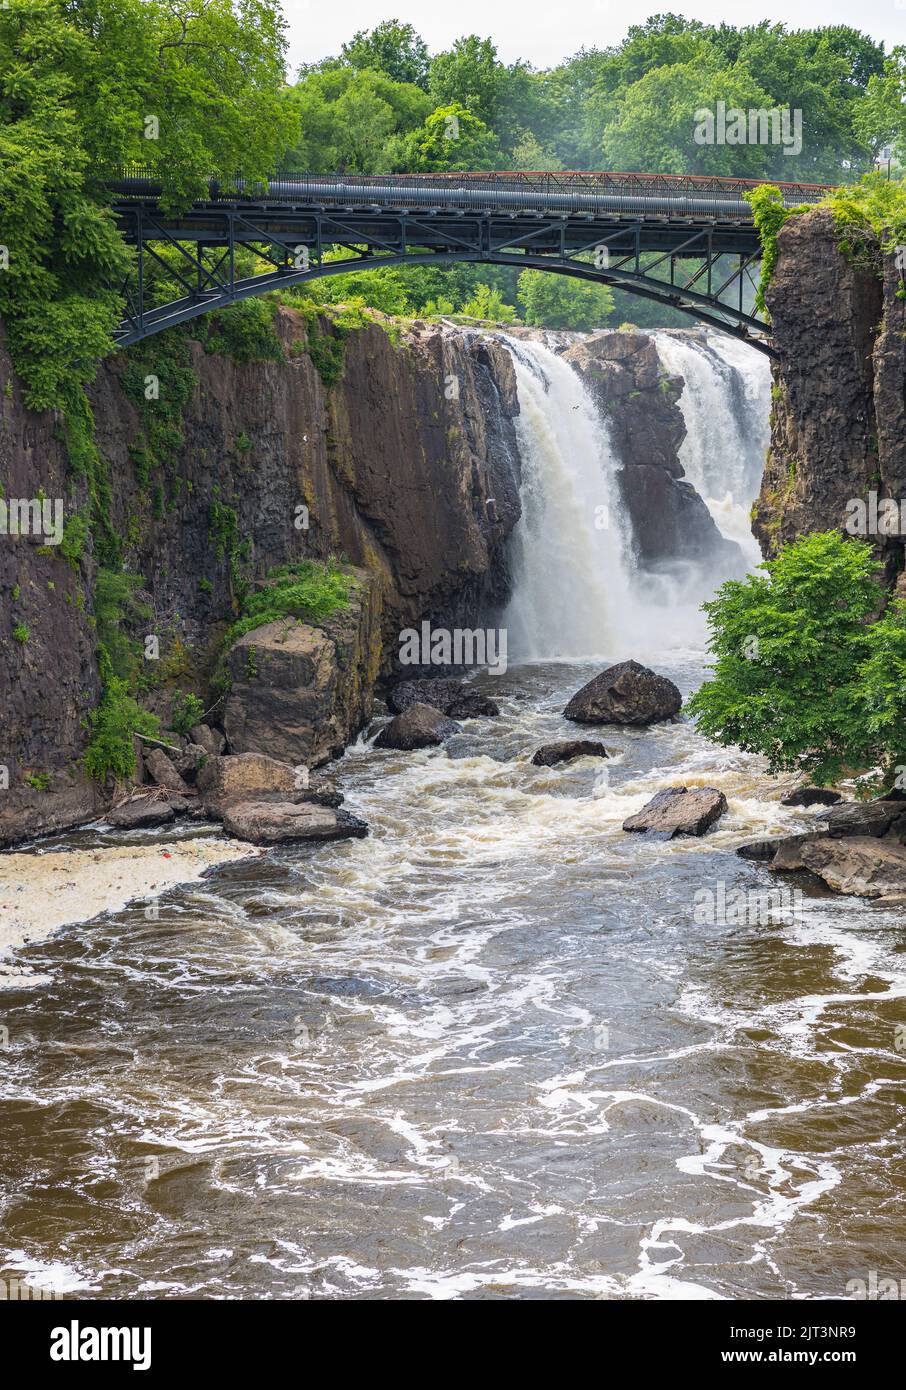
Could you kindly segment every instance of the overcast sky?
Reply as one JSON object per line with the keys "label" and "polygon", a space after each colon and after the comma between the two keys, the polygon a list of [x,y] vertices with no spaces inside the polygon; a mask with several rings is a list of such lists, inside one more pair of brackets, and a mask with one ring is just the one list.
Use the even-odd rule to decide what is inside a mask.
{"label": "overcast sky", "polygon": [[671,12],[713,23],[725,21],[738,27],[768,19],[796,28],[848,23],[890,46],[906,43],[906,0],[795,0],[791,5],[772,0],[701,0],[700,4],[663,0],[624,0],[618,4],[611,0],[439,0],[339,0],[327,5],[321,0],[282,0],[290,28],[290,56],[292,77],[300,64],[338,53],[342,42],[361,29],[368,29],[387,17],[411,22],[433,52],[446,48],[456,37],[471,33],[492,37],[503,62],[525,59],[537,67],[549,67],[583,47],[604,47],[619,42],[630,25],[659,12]]}

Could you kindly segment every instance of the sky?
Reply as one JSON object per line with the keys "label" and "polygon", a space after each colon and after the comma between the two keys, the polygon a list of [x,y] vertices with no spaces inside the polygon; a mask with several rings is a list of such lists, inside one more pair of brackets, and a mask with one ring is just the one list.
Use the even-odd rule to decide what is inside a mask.
{"label": "sky", "polygon": [[765,19],[786,23],[789,28],[810,28],[840,23],[854,26],[890,47],[906,43],[906,0],[793,0],[793,4],[769,0],[709,0],[688,4],[678,0],[522,0],[390,0],[338,0],[326,6],[322,0],[282,0],[290,31],[290,71],[293,78],[299,65],[338,53],[342,42],[361,29],[369,29],[388,17],[412,23],[432,53],[447,48],[456,37],[471,33],[493,38],[502,61],[509,63],[521,58],[540,68],[553,66],[581,48],[604,47],[619,42],[631,24],[643,22],[654,13],[670,12],[712,23],[725,21],[739,27]]}

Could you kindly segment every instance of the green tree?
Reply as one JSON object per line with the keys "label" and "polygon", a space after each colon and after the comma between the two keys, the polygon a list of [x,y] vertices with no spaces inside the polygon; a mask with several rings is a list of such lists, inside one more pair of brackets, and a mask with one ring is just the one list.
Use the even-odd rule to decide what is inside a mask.
{"label": "green tree", "polygon": [[485,321],[504,324],[513,322],[516,317],[515,307],[504,303],[500,292],[485,283],[479,283],[476,287],[474,295],[464,302],[460,311],[463,315]]}
{"label": "green tree", "polygon": [[457,39],[452,48],[435,56],[430,65],[428,91],[436,106],[447,107],[458,105],[466,108],[487,125],[493,127],[497,118],[505,77],[505,66],[499,62],[494,44],[490,38],[481,39],[474,34]]}
{"label": "green tree", "polygon": [[877,563],[871,545],[830,532],[805,535],[761,567],[766,573],[724,584],[715,599],[705,606],[710,626],[714,676],[687,702],[703,733],[721,743],[767,756],[771,770],[800,771],[820,784],[836,779],[845,768],[863,768],[904,758],[906,690],[902,681],[906,651],[906,614],[901,604],[890,609],[880,622],[870,622],[881,606],[883,591],[876,577]]}
{"label": "green tree", "polygon": [[892,50],[881,74],[875,74],[870,77],[865,94],[856,104],[855,123],[858,135],[875,153],[886,144],[894,145],[900,163],[906,165],[906,46],[898,46]]}
{"label": "green tree", "polygon": [[726,103],[726,108],[763,109],[773,106],[771,96],[758,85],[744,67],[727,67],[710,57],[652,69],[626,90],[603,136],[605,162],[608,168],[681,174],[692,173],[762,178],[771,163],[771,148],[756,144],[697,143],[695,133],[700,111],[716,112],[718,100]]}
{"label": "green tree", "polygon": [[551,272],[529,269],[520,274],[518,282],[518,295],[524,321],[529,325],[560,329],[586,331],[601,327],[613,311],[614,301],[612,291],[606,285],[598,285]]}
{"label": "green tree", "polygon": [[293,88],[289,98],[299,124],[297,140],[283,155],[282,167],[287,170],[315,173],[347,172],[368,173],[385,172],[393,167],[394,138],[421,126],[431,109],[431,101],[417,85],[397,82],[380,72],[333,66],[308,75]]}
{"label": "green tree", "polygon": [[355,68],[376,70],[397,82],[426,86],[429,66],[428,49],[411,24],[394,19],[380,23],[371,31],[358,31],[348,43],[343,43],[341,51],[342,59]]}
{"label": "green tree", "polygon": [[429,115],[420,128],[390,143],[387,150],[395,170],[416,172],[441,172],[451,170],[486,170],[500,168],[503,158],[496,136],[478,117],[457,102],[448,106],[438,108]]}
{"label": "green tree", "polygon": [[196,193],[211,170],[243,170],[255,178],[272,171],[277,154],[292,137],[293,115],[282,91],[284,37],[282,18],[269,0],[213,0],[195,6],[188,0],[71,0],[65,7],[53,0],[12,0],[0,10],[0,243],[9,249],[9,269],[0,273],[0,308],[16,365],[27,386],[27,402],[34,407],[73,405],[81,384],[93,377],[97,360],[111,349],[111,331],[123,312],[120,297],[110,286],[122,281],[131,259],[105,206],[106,198],[94,175],[100,167],[139,161],[158,173],[171,203]]}

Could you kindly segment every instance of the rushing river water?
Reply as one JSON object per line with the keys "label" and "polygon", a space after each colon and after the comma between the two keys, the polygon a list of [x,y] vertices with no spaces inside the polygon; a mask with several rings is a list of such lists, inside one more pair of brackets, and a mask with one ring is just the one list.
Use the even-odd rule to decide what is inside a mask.
{"label": "rushing river water", "polygon": [[[734,853],[744,840],[807,826],[813,813],[787,810],[757,760],[707,743],[689,723],[597,731],[613,756],[544,770],[528,761],[538,744],[578,734],[560,713],[570,695],[606,662],[630,656],[620,614],[574,630],[570,642],[597,641],[593,660],[536,661],[476,682],[501,704],[501,717],[468,722],[446,748],[406,754],[373,750],[370,729],[336,766],[347,806],[371,824],[368,839],[290,848],[217,870],[204,882],[67,929],[19,955],[47,983],[5,991],[0,1006],[9,1046],[0,1049],[0,1274],[87,1297],[421,1298],[670,1297],[843,1298],[848,1279],[896,1274],[906,1266],[904,1111],[906,976],[902,913],[784,881]],[[679,783],[722,787],[730,811],[705,839],[665,842],[623,833],[621,823],[662,787]],[[46,853],[73,846],[173,843],[173,832],[108,833],[95,827],[45,844]],[[673,645],[655,664],[688,694],[703,678],[702,652]],[[608,557],[613,585],[622,583],[624,550]]]}

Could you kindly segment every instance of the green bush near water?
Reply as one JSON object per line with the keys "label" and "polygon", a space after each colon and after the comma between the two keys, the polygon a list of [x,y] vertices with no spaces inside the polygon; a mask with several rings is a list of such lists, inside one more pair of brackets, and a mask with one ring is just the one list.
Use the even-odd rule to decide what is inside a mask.
{"label": "green bush near water", "polygon": [[814,783],[827,784],[847,772],[874,771],[865,785],[889,787],[906,767],[906,601],[895,601],[878,618],[886,593],[876,577],[877,561],[870,544],[831,532],[808,534],[782,550],[777,558],[760,566],[764,573],[724,584],[714,600],[704,605],[709,621],[714,674],[686,704],[702,732],[719,743],[766,756],[771,770],[805,773]]}

